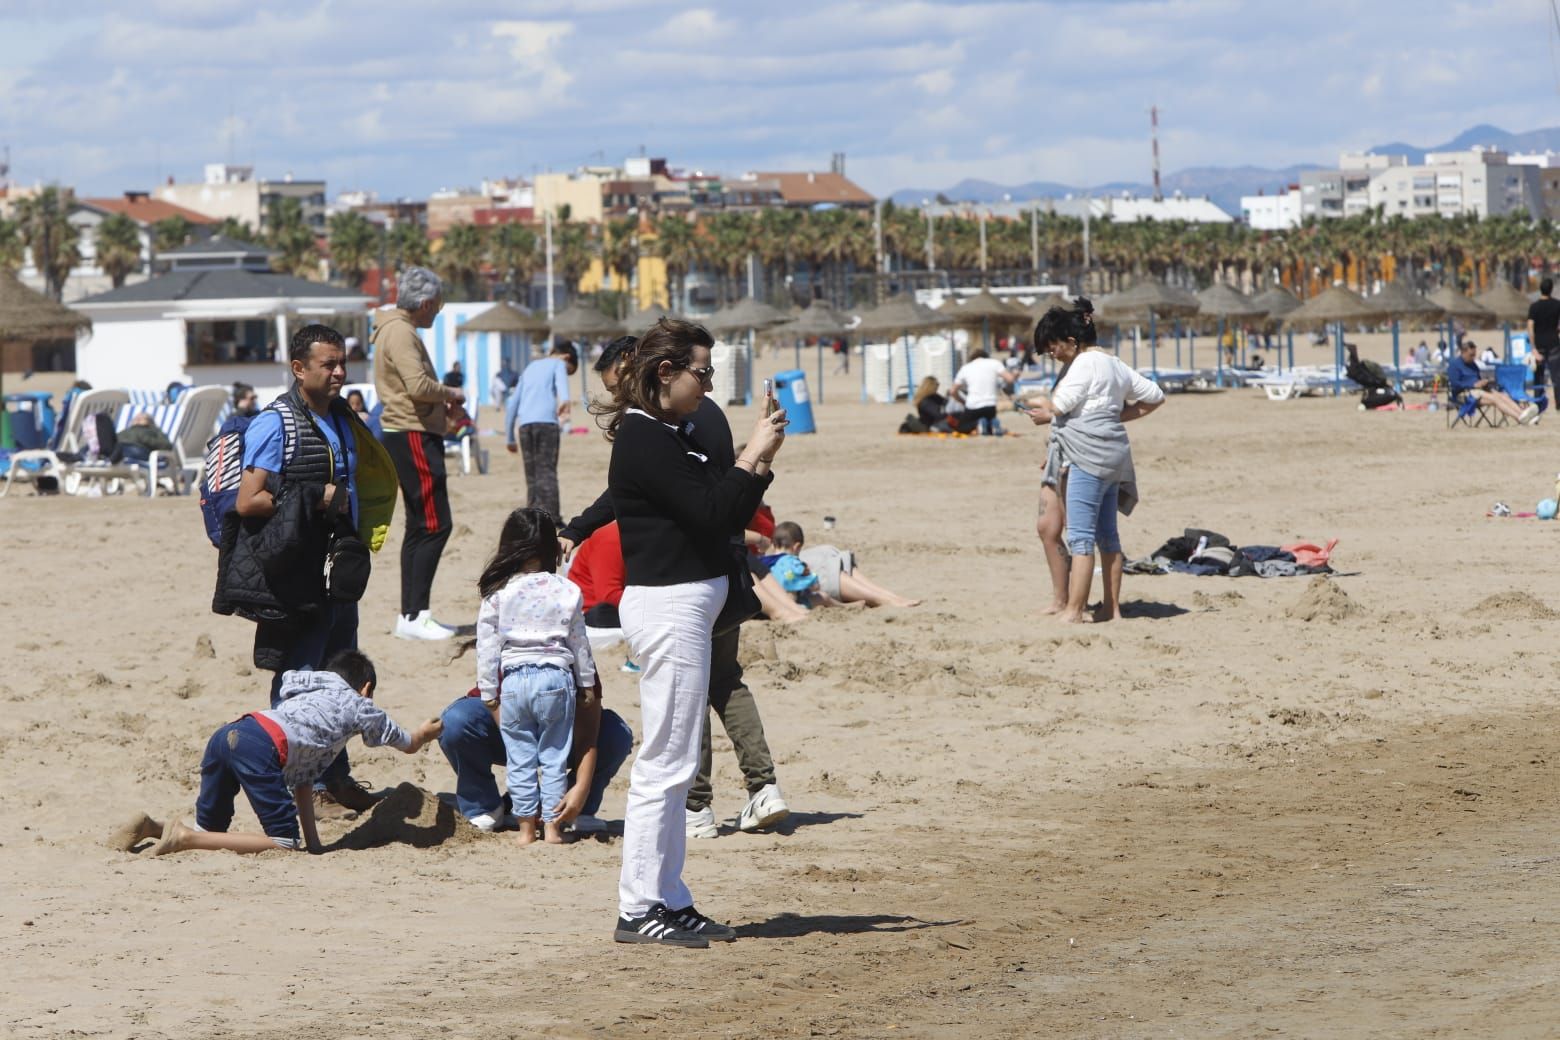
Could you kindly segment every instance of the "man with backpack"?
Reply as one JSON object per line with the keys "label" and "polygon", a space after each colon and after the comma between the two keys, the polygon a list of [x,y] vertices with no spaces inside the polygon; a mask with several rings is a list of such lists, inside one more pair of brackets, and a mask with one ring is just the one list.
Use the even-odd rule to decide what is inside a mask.
{"label": "man with backpack", "polygon": [[[356,543],[362,559],[354,565],[361,583],[366,582],[367,556],[356,536],[359,509],[357,469],[364,439],[357,433],[362,424],[339,397],[347,376],[344,337],[328,326],[313,323],[296,331],[289,344],[289,362],[295,382],[290,391],[256,416],[242,433],[242,470],[232,514],[224,523],[225,563],[232,568],[228,526],[242,525],[251,538],[265,539],[271,562],[265,589],[243,587],[263,582],[251,569],[219,575],[219,599],[271,594],[297,609],[280,617],[264,616],[257,623],[255,664],[272,670],[271,706],[278,704],[283,672],[319,667],[341,651],[357,649],[359,587],[342,593],[336,568],[350,566],[340,558],[349,539]],[[345,751],[325,771],[322,783],[332,799],[348,809],[362,811],[374,805],[375,798],[352,781]],[[278,590],[277,572],[288,575],[289,589]]]}

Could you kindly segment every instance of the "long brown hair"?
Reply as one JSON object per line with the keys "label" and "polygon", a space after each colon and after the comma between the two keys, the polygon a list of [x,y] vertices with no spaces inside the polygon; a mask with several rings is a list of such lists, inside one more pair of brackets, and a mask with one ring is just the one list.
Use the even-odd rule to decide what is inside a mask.
{"label": "long brown hair", "polygon": [[668,361],[676,368],[689,368],[694,347],[712,348],[715,340],[703,325],[675,318],[662,318],[639,338],[631,358],[621,372],[611,401],[592,405],[591,410],[610,441],[614,438],[628,409],[636,408],[659,417],[661,413],[659,365]]}

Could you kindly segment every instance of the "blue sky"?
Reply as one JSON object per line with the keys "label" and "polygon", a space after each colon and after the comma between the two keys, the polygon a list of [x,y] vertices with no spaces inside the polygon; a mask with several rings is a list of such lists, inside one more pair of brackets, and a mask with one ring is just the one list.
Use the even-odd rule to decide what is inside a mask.
{"label": "blue sky", "polygon": [[158,175],[193,181],[207,161],[254,163],[262,176],[324,176],[332,192],[356,186],[409,197],[477,182],[486,175],[526,174],[649,151],[678,165],[730,173],[769,168],[826,168],[831,151],[847,152],[849,174],[879,195],[904,187],[944,187],[969,176],[1011,184],[1040,179],[1086,184],[1148,178],[1147,108],[1161,106],[1164,167],[1332,161],[1338,151],[1396,140],[1431,146],[1480,121],[1519,131],[1560,123],[1560,56],[1548,0],[1373,0],[966,3],[797,0],[696,5],[638,0],[330,0],[260,3],[249,0],[5,0],[0,5],[0,144],[9,144],[16,181],[57,180],[94,195],[153,185]]}

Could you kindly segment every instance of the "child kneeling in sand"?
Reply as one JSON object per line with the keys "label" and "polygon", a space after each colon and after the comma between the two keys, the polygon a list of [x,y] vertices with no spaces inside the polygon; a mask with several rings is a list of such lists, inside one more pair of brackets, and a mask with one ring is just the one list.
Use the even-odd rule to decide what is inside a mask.
{"label": "child kneeling in sand", "polygon": [[[443,722],[433,718],[408,734],[371,700],[378,679],[372,661],[358,650],[342,650],[321,669],[285,672],[276,708],[249,714],[218,729],[209,739],[201,765],[201,783],[193,828],[174,818],[164,825],[143,814],[116,833],[110,844],[127,851],[148,838],[159,838],[152,855],[198,849],[258,853],[275,849],[298,850],[301,821],[303,844],[311,854],[322,852],[313,814],[313,786],[353,735],[360,735],[367,746],[389,745],[411,755],[440,734]],[[228,833],[238,791],[245,793],[265,833]]]}
{"label": "child kneeling in sand", "polygon": [[519,829],[516,841],[522,845],[534,844],[541,821],[547,843],[565,843],[560,810],[565,795],[574,724],[576,689],[599,688],[582,609],[581,588],[555,573],[560,551],[555,523],[544,510],[520,507],[505,520],[498,547],[478,581],[482,599],[478,614],[476,639],[478,687],[483,702],[497,718],[506,753],[507,787]]}

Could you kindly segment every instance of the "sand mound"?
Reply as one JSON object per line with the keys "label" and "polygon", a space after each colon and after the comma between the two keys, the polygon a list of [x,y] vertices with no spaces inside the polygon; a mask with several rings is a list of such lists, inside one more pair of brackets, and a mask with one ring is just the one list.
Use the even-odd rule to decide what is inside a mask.
{"label": "sand mound", "polygon": [[1359,616],[1366,613],[1365,609],[1349,597],[1343,590],[1325,576],[1319,575],[1313,578],[1299,600],[1284,611],[1287,617],[1307,622],[1319,621],[1336,622]]}
{"label": "sand mound", "polygon": [[457,813],[453,807],[440,801],[435,795],[404,781],[377,803],[364,820],[335,843],[335,849],[361,850],[402,843],[416,848],[428,848],[447,844],[458,844],[475,839],[479,834],[474,827],[457,827]]}
{"label": "sand mound", "polygon": [[1559,613],[1528,593],[1518,591],[1495,594],[1487,597],[1471,608],[1464,612],[1464,616],[1472,618],[1498,617],[1504,619],[1539,620],[1552,620],[1560,617]]}

